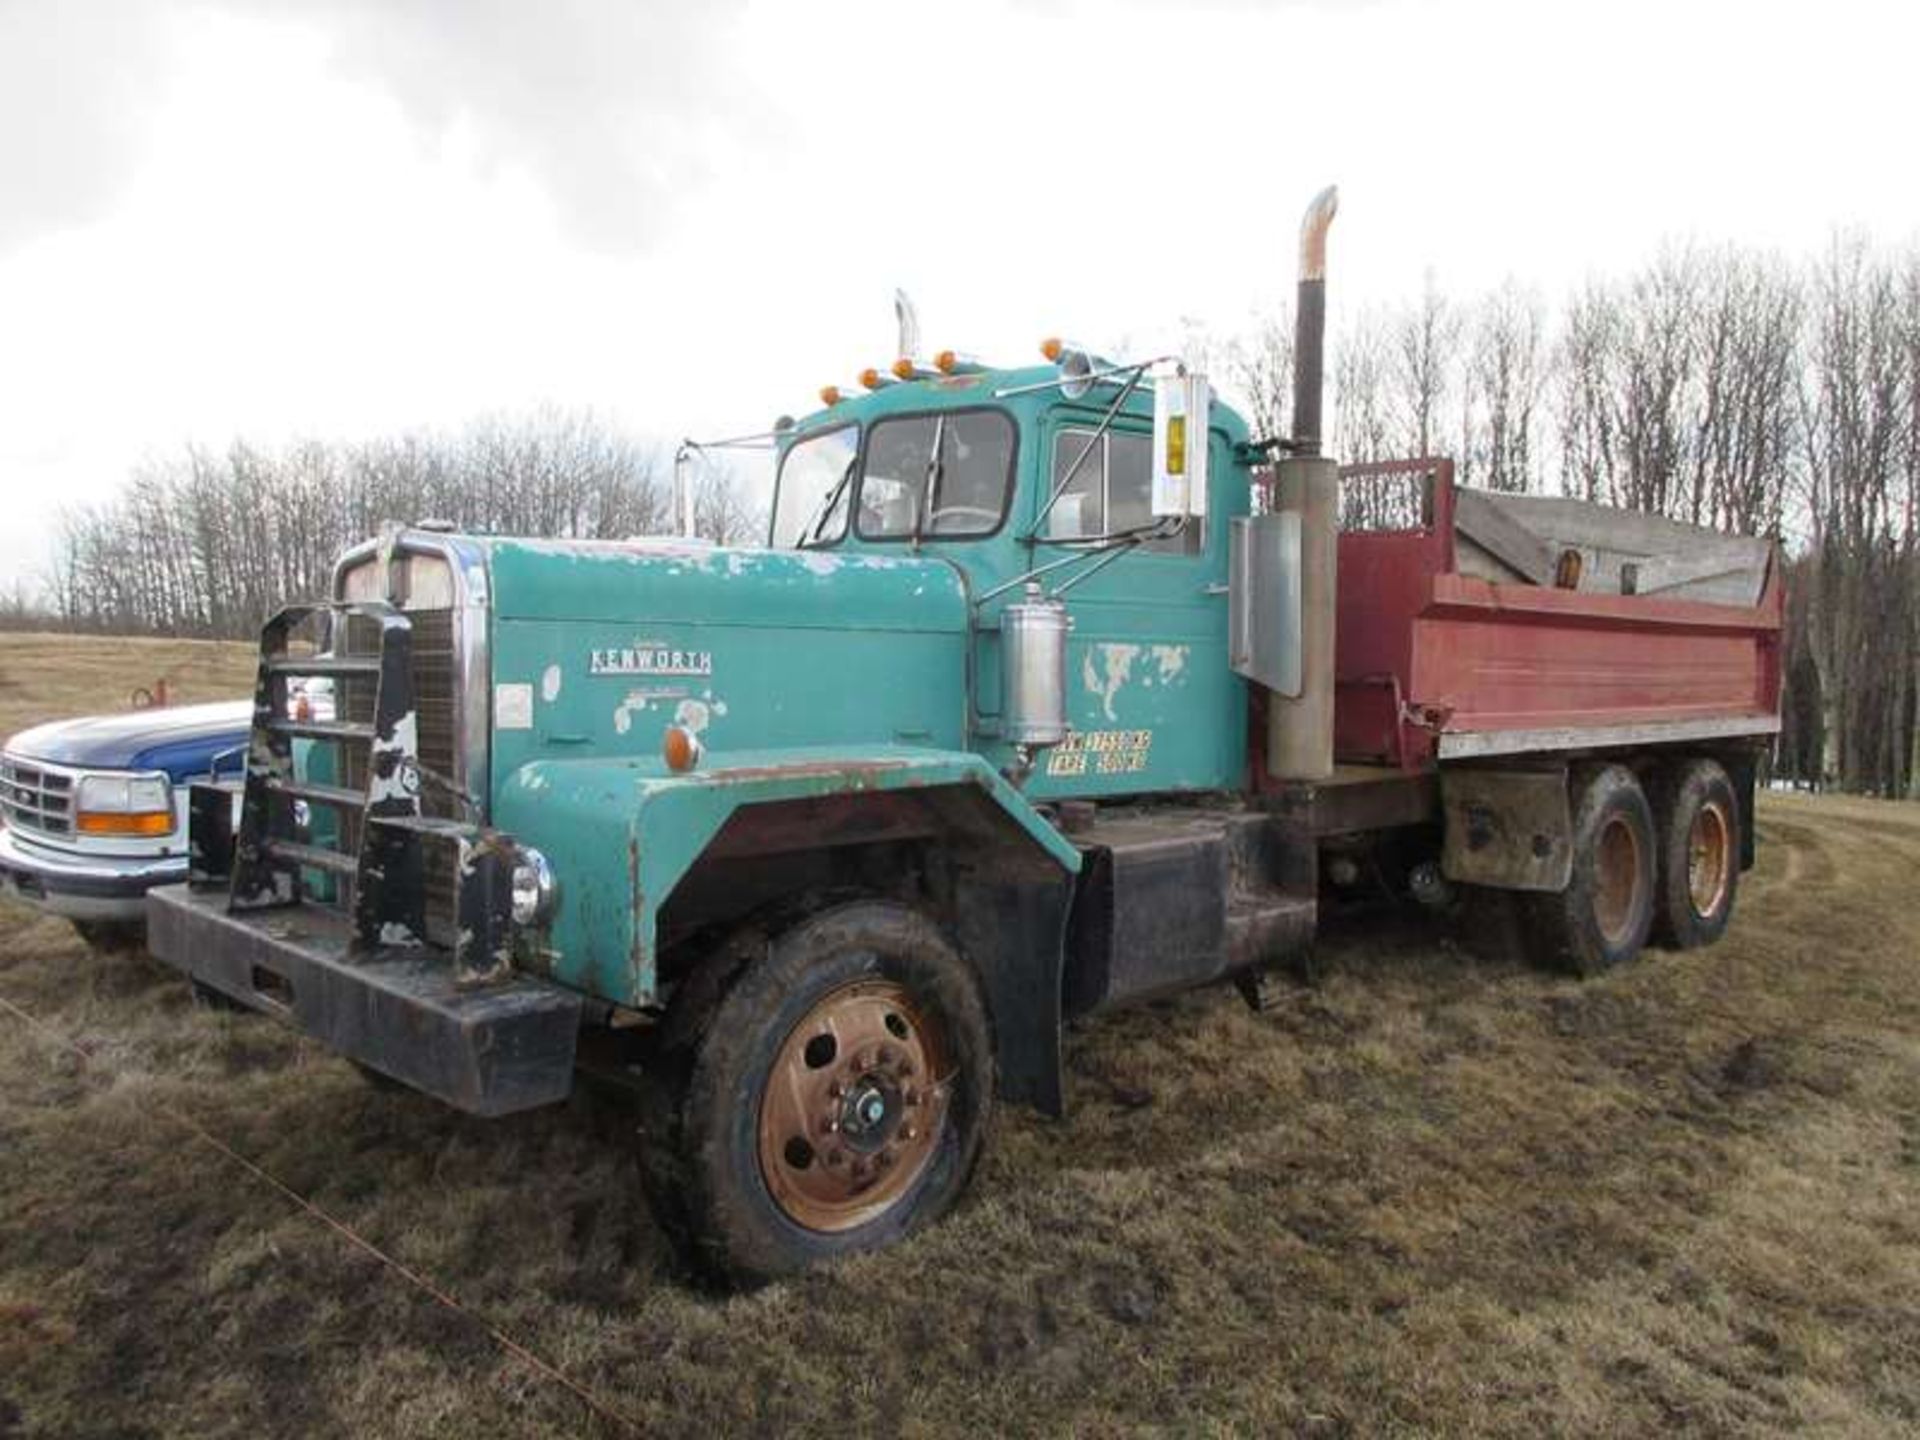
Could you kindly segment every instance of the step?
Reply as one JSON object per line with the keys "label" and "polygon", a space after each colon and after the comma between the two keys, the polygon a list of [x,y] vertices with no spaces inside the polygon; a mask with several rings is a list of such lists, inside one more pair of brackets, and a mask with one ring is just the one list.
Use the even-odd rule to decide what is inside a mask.
{"label": "step", "polygon": [[287,656],[276,657],[268,661],[268,668],[272,673],[305,677],[353,676],[358,675],[378,676],[382,660],[377,656]]}
{"label": "step", "polygon": [[283,839],[274,838],[262,841],[262,848],[272,859],[299,867],[317,869],[340,875],[351,876],[358,874],[358,862],[356,857],[334,850]]}
{"label": "step", "polygon": [[267,727],[274,732],[300,738],[342,741],[370,741],[374,734],[372,725],[333,721],[307,721],[279,718],[267,721]]}
{"label": "step", "polygon": [[266,783],[271,791],[297,799],[347,809],[360,809],[365,806],[367,797],[363,791],[311,781],[300,781],[268,776]]}

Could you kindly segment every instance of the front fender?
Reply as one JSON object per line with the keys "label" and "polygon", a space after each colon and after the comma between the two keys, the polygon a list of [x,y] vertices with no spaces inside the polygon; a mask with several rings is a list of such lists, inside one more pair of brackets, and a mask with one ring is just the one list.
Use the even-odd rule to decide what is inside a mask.
{"label": "front fender", "polygon": [[617,1005],[640,1006],[656,1001],[659,911],[736,811],[771,802],[961,786],[974,788],[988,797],[1067,878],[1079,871],[1080,855],[1024,797],[975,752],[871,744],[859,747],[810,747],[736,752],[692,772],[676,775],[655,758],[565,758],[530,761],[510,775],[496,796],[494,823],[547,856],[558,880],[558,900],[550,931],[549,975],[555,980]]}

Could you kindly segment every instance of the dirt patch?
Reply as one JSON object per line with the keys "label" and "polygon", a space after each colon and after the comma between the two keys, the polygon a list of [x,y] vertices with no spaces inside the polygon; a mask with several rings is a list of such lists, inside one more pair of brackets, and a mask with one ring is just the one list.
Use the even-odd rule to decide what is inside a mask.
{"label": "dirt patch", "polygon": [[[0,1435],[432,1435],[617,1433],[618,1427],[502,1351],[475,1322],[434,1304],[166,1117],[187,1115],[655,1432],[1485,1434],[1914,1432],[1920,1416],[1920,916],[1911,891],[1920,809],[1850,800],[1766,797],[1760,851],[1730,937],[1708,952],[1658,953],[1588,986],[1533,971],[1405,917],[1352,917],[1328,938],[1322,984],[1261,1015],[1224,987],[1076,1028],[1069,1043],[1070,1120],[1004,1114],[974,1192],[950,1220],[906,1245],[732,1300],[690,1289],[645,1212],[623,1128],[586,1102],[490,1124],[370,1087],[349,1067],[267,1021],[195,1011],[175,978],[142,956],[96,958],[63,925],[0,906],[0,993],[84,1046],[87,1066],[0,1014]],[[0,698],[8,724],[104,703],[157,655],[99,664],[91,689],[62,670],[56,645],[16,696]]]}

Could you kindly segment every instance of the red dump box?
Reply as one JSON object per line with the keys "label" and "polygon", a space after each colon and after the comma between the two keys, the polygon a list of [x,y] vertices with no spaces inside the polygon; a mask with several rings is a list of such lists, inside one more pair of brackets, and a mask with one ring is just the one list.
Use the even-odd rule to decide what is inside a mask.
{"label": "red dump box", "polygon": [[1784,585],[1774,544],[1574,500],[1500,494],[1455,487],[1451,461],[1429,460],[1346,467],[1342,472],[1342,532],[1338,543],[1336,750],[1339,760],[1421,770],[1438,760],[1770,734],[1778,730]]}

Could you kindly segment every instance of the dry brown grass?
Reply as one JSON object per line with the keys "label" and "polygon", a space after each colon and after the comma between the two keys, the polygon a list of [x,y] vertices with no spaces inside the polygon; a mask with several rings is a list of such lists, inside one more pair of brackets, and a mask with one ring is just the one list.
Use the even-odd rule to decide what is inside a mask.
{"label": "dry brown grass", "polygon": [[[95,959],[59,924],[0,908],[0,992],[87,1050],[85,1065],[0,1012],[0,1434],[473,1435],[595,1432],[612,1427],[190,1135],[162,1107],[190,1116],[658,1432],[715,1434],[745,1431],[1380,1433],[1913,1432],[1920,1408],[1920,809],[1860,801],[1769,798],[1761,813],[1763,855],[1728,941],[1580,986],[1473,956],[1427,925],[1376,918],[1328,941],[1329,978],[1292,1006],[1255,1016],[1225,989],[1088,1025],[1071,1042],[1072,1119],[1005,1116],[975,1191],[952,1220],[908,1246],[728,1301],[686,1287],[648,1220],[622,1139],[585,1106],[486,1123],[366,1086],[347,1066],[269,1022],[192,1011],[177,980],[145,958]],[[63,677],[62,705],[111,701]]]}

